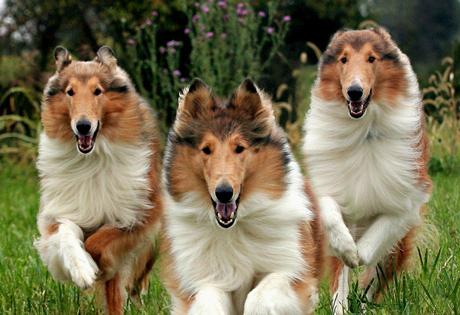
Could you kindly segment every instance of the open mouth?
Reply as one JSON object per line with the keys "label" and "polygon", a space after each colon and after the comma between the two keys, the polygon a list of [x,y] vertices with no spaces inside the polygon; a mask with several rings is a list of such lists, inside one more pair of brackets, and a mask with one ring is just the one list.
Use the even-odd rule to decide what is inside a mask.
{"label": "open mouth", "polygon": [[98,133],[99,127],[99,121],[97,127],[95,131],[92,135],[83,135],[85,136],[79,135],[75,135],[76,137],[77,143],[77,147],[80,153],[86,154],[90,153],[93,149],[95,144],[96,137]]}
{"label": "open mouth", "polygon": [[371,90],[368,96],[365,100],[361,101],[353,101],[347,100],[347,103],[350,117],[357,119],[363,117],[369,104],[371,98],[372,90]]}
{"label": "open mouth", "polygon": [[228,203],[222,203],[218,201],[216,202],[212,200],[215,212],[216,220],[219,226],[223,228],[229,228],[235,224],[237,217],[237,212],[240,196],[236,200]]}

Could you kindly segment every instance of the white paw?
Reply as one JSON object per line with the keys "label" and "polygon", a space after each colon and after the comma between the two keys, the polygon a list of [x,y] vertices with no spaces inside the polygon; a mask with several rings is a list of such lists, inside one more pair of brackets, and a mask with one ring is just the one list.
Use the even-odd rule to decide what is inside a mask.
{"label": "white paw", "polygon": [[358,250],[356,245],[351,235],[348,231],[339,233],[336,229],[336,233],[331,233],[329,243],[330,243],[330,247],[334,255],[340,258],[348,267],[354,268],[358,266],[359,262]]}
{"label": "white paw", "polygon": [[362,242],[358,242],[358,247],[357,245],[358,250],[359,262],[360,265],[369,266],[373,264],[374,258],[374,249],[366,243]]}
{"label": "white paw", "polygon": [[203,288],[196,294],[195,299],[188,313],[190,315],[209,315],[207,314],[224,315],[233,314],[230,295],[218,289],[212,288]]}
{"label": "white paw", "polygon": [[277,288],[261,288],[257,287],[248,294],[244,307],[244,315],[291,315],[302,314],[302,312],[299,308],[298,302],[296,297],[292,297],[288,295],[289,293]]}
{"label": "white paw", "polygon": [[93,286],[98,274],[99,270],[96,263],[94,261],[91,256],[82,249],[77,250],[70,253],[65,254],[64,265],[68,271],[70,275],[72,280],[76,285],[82,289],[86,289]]}

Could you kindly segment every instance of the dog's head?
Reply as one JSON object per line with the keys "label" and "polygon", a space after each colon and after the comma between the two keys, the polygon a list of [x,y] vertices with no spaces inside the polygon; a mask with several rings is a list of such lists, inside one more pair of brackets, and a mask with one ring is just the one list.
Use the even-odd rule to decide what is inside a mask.
{"label": "dog's head", "polygon": [[130,107],[125,104],[131,102],[128,95],[132,87],[129,78],[118,66],[112,50],[108,46],[103,46],[98,50],[96,58],[92,61],[73,61],[67,49],[60,47],[55,48],[56,73],[49,80],[46,86],[42,114],[42,120],[46,133],[53,138],[61,138],[67,140],[75,138],[78,151],[83,154],[88,154],[93,151],[97,137],[104,124],[105,132],[112,133],[115,128],[123,125],[123,120],[115,118]]}
{"label": "dog's head", "polygon": [[321,59],[319,74],[319,92],[321,98],[334,101],[341,100],[347,105],[349,116],[355,119],[363,118],[371,99],[385,98],[390,101],[399,95],[406,88],[404,63],[402,54],[387,32],[381,28],[367,30],[349,31],[339,31],[334,35]]}
{"label": "dog's head", "polygon": [[236,221],[239,203],[254,190],[268,191],[281,190],[285,163],[283,150],[284,140],[277,135],[278,130],[270,103],[264,97],[252,81],[246,80],[239,86],[228,101],[219,99],[212,94],[211,89],[200,80],[195,79],[180,100],[176,121],[170,135],[170,146],[173,146],[170,159],[167,163],[169,192],[177,198],[188,191],[199,192],[201,197],[212,204],[216,221],[223,228],[230,228]]}

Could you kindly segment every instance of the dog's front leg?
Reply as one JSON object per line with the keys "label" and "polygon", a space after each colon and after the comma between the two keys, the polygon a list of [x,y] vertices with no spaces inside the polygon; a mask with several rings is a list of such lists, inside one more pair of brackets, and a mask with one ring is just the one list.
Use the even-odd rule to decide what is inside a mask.
{"label": "dog's front leg", "polygon": [[150,242],[152,237],[154,236],[154,226],[150,225],[140,225],[128,230],[115,227],[109,225],[105,225],[100,228],[85,241],[85,247],[87,251],[97,263],[101,271],[100,280],[108,280],[112,278],[119,268],[120,263],[124,260],[125,257],[129,257],[132,251],[146,244],[144,242]]}
{"label": "dog's front leg", "polygon": [[345,224],[338,203],[332,198],[328,196],[319,199],[319,203],[321,212],[321,217],[328,239],[330,248],[334,255],[342,259],[345,264],[352,268],[357,267],[359,262],[358,251],[355,242],[348,228]]}
{"label": "dog's front leg", "polygon": [[374,266],[387,254],[391,251],[398,241],[402,239],[409,229],[419,224],[420,222],[420,216],[417,214],[411,213],[404,216],[388,215],[380,215],[368,228],[357,242],[358,252],[360,264],[368,266]]}
{"label": "dog's front leg", "polygon": [[34,243],[42,259],[47,266],[52,275],[58,280],[71,280],[80,288],[85,289],[93,285],[98,273],[98,267],[90,255],[83,249],[83,233],[80,227],[68,220],[64,219],[60,219],[53,223],[46,224],[45,231],[42,231],[42,237]]}
{"label": "dog's front leg", "polygon": [[220,289],[213,287],[203,287],[195,294],[193,302],[188,313],[190,315],[206,315],[210,314],[221,315],[231,315],[235,313],[233,308],[231,294]]}
{"label": "dog's front leg", "polygon": [[293,288],[291,279],[285,275],[276,273],[272,273],[264,277],[260,282],[248,295],[244,307],[244,315],[299,315],[304,314],[303,305],[305,301],[301,301]]}

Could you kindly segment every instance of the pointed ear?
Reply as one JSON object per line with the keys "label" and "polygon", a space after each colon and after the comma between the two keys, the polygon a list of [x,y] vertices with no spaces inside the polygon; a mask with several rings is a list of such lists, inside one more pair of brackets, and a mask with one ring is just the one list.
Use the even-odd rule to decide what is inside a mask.
{"label": "pointed ear", "polygon": [[392,40],[391,36],[387,30],[383,27],[379,26],[379,27],[369,29],[381,36],[383,39],[391,42]]}
{"label": "pointed ear", "polygon": [[61,46],[57,46],[54,51],[54,54],[57,72],[61,72],[60,71],[71,63],[71,57],[67,49]]}
{"label": "pointed ear", "polygon": [[240,85],[236,90],[231,98],[230,104],[235,107],[242,110],[242,112],[245,112],[253,117],[255,117],[259,111],[264,109],[263,102],[257,86],[251,79],[247,78]]}
{"label": "pointed ear", "polygon": [[116,59],[113,51],[110,47],[106,46],[103,46],[98,49],[96,60],[112,69],[116,68],[117,64],[117,59]]}
{"label": "pointed ear", "polygon": [[182,93],[179,98],[179,104],[177,114],[184,114],[191,117],[196,118],[202,113],[213,106],[214,100],[210,89],[200,78],[194,78],[189,87],[184,89]]}

